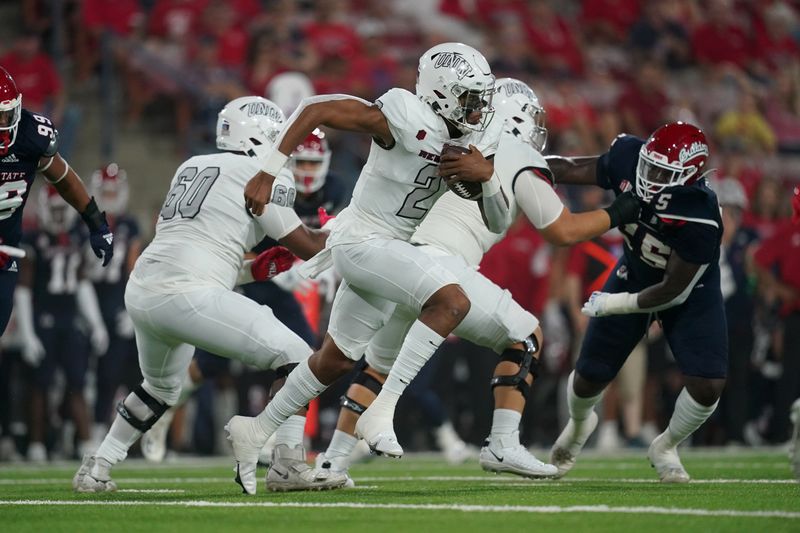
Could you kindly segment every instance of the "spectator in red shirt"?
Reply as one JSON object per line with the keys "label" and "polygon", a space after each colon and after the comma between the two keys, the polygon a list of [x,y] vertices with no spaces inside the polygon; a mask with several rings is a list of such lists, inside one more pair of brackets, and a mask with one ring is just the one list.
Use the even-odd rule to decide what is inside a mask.
{"label": "spectator in red shirt", "polygon": [[529,44],[532,48],[533,59],[540,65],[543,71],[552,74],[581,75],[584,70],[584,64],[583,55],[578,42],[575,37],[578,33],[568,25],[564,19],[557,15],[547,0],[533,0],[529,3],[526,24]]}
{"label": "spectator in red shirt", "polygon": [[622,130],[644,138],[667,121],[669,101],[664,90],[664,78],[662,69],[659,65],[650,61],[643,61],[638,69],[635,78],[627,87],[618,100],[617,107],[622,119]]}
{"label": "spectator in red shirt", "polygon": [[211,0],[205,8],[201,18],[201,32],[205,35],[213,37],[216,43],[216,59],[220,66],[231,69],[241,71],[245,61],[248,48],[248,35],[243,29],[239,22],[239,14],[227,2],[220,0]]}
{"label": "spectator in red shirt", "polygon": [[788,4],[781,2],[776,2],[768,6],[761,6],[761,16],[756,17],[754,21],[756,55],[759,65],[766,69],[765,75],[775,74],[783,68],[789,67],[800,58],[800,49],[792,33],[797,21],[796,13]]}
{"label": "spectator in red shirt", "polygon": [[148,33],[153,36],[176,42],[189,39],[192,33],[197,29],[207,0],[158,0],[150,13]]}
{"label": "spectator in red shirt", "polygon": [[60,76],[52,59],[45,53],[41,51],[41,41],[39,35],[33,32],[26,32],[15,39],[12,49],[0,58],[0,63],[13,77],[19,90],[23,95],[25,108],[36,113],[41,113],[49,117],[60,131],[59,151],[65,159],[68,159],[73,145],[74,137],[80,117],[77,108],[66,105],[66,95],[62,85]]}
{"label": "spectator in red shirt", "polygon": [[318,55],[322,57],[335,55],[345,60],[356,57],[361,51],[361,41],[357,33],[345,18],[343,3],[337,0],[323,0],[315,3],[314,19],[303,27],[303,32],[314,48]]}
{"label": "spectator in red shirt", "polygon": [[732,0],[711,0],[707,13],[706,22],[700,25],[694,32],[692,36],[693,49],[696,60],[703,65],[714,65],[731,64],[744,68],[748,62],[752,48],[749,36],[736,19],[736,12]]}
{"label": "spectator in red shirt", "polygon": [[584,28],[604,41],[623,42],[634,22],[638,19],[641,9],[640,0],[583,0],[580,19]]}
{"label": "spectator in red shirt", "polygon": [[759,281],[759,289],[768,301],[779,303],[783,329],[783,341],[782,354],[783,372],[775,387],[775,401],[771,432],[772,440],[776,442],[785,442],[789,436],[789,410],[792,403],[800,394],[800,225],[787,222],[775,232],[772,237],[764,241],[754,254],[755,263]]}

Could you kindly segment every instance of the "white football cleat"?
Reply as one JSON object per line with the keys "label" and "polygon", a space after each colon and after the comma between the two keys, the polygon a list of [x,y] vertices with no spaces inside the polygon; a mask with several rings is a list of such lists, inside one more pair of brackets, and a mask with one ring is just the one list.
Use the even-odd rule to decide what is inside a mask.
{"label": "white football cleat", "polygon": [[664,433],[655,438],[648,449],[648,457],[652,465],[656,470],[662,483],[689,483],[690,477],[683,466],[677,452],[677,447],[666,448],[662,444]]}
{"label": "white football cleat", "polygon": [[[322,470],[329,470],[336,473],[342,474],[347,477],[343,488],[352,488],[356,486],[353,480],[349,475],[349,467],[352,461],[351,457],[341,456],[328,458],[325,452],[324,452],[317,455],[315,459],[315,468]],[[364,442],[360,440],[359,442]]]}
{"label": "white football cleat", "polygon": [[511,435],[496,437],[487,439],[485,446],[480,449],[479,463],[483,470],[496,473],[509,473],[533,479],[552,478],[558,474],[558,469],[553,465],[544,463],[531,454],[525,447],[519,444],[518,431]]}
{"label": "white football cleat", "polygon": [[349,477],[344,473],[334,471],[329,468],[313,468],[305,462],[305,451],[302,445],[297,445],[293,450],[285,444],[278,444],[274,449],[271,465],[266,476],[266,485],[268,490],[275,491],[302,491],[329,490],[343,487]]}
{"label": "white football cleat", "polygon": [[378,455],[384,455],[394,458],[401,458],[404,452],[398,441],[394,431],[392,419],[381,416],[372,411],[369,407],[359,418],[356,424],[355,433],[358,438],[364,439],[371,450]]}
{"label": "white football cleat", "polygon": [[48,459],[47,454],[47,450],[44,444],[40,442],[31,442],[28,447],[27,454],[27,461],[33,463],[43,464],[47,462]]}
{"label": "white football cleat", "polygon": [[559,436],[551,449],[550,462],[557,467],[558,473],[555,477],[560,478],[567,474],[574,466],[577,458],[589,437],[598,425],[598,416],[593,409],[589,416],[582,423],[578,432],[574,422],[571,418]]}
{"label": "white football cleat", "polygon": [[254,426],[257,422],[253,417],[236,416],[231,418],[224,428],[227,433],[227,438],[232,444],[236,464],[234,468],[236,475],[235,480],[242,488],[244,493],[252,495],[256,494],[257,486],[257,480],[256,473],[259,453],[266,442],[267,438],[259,439],[259,432]]}
{"label": "white football cleat", "polygon": [[[86,454],[83,458],[81,465],[72,480],[72,487],[75,492],[84,493],[90,493],[113,492],[117,490],[117,486],[111,479],[109,475],[92,474],[96,463],[96,457]],[[103,468],[104,472],[109,472],[110,466],[106,461],[107,468]]]}
{"label": "white football cleat", "polygon": [[175,414],[176,408],[171,407],[161,416],[147,432],[142,435],[140,443],[142,454],[147,461],[155,463],[163,462],[167,449],[166,441],[170,426]]}
{"label": "white football cleat", "polygon": [[446,422],[434,430],[434,433],[438,446],[442,451],[446,461],[450,464],[457,465],[474,458],[477,454],[477,448],[467,444],[460,438],[450,422]]}
{"label": "white football cleat", "polygon": [[790,459],[793,470],[796,477],[800,482],[800,399],[797,399],[793,404],[790,413],[790,417],[793,424],[793,428],[792,437],[790,443]]}

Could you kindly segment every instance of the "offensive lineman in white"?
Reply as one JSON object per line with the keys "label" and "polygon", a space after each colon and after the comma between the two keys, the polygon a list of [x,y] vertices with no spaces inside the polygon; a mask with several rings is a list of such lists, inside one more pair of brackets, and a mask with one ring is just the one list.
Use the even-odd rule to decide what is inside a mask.
{"label": "offensive lineman in white", "polygon": [[[528,391],[536,375],[541,334],[537,319],[512,300],[508,291],[502,290],[476,270],[485,253],[505,236],[487,231],[476,204],[449,191],[434,207],[410,240],[456,274],[471,303],[470,311],[453,333],[460,337],[495,350],[502,357],[490,382],[494,390],[495,407],[491,432],[481,452],[480,463],[484,470],[513,473],[532,478],[554,476],[557,467],[540,462],[520,444],[518,430]],[[460,155],[444,155],[440,169],[463,176],[467,173],[497,173],[511,205],[512,218],[521,211],[550,243],[568,245],[595,237],[618,225],[635,219],[639,211],[638,201],[629,194],[608,208],[573,215],[552,189],[549,167],[541,154],[546,142],[545,113],[532,89],[521,81],[505,78],[497,81],[494,103],[496,117],[506,124],[493,162],[476,160]],[[339,422],[328,450],[317,457],[317,468],[347,474],[349,456],[358,441],[355,435],[359,417],[381,391],[381,384],[391,372],[401,343],[415,317],[410,309],[398,306],[392,318],[370,342],[365,355],[368,366],[355,379],[343,398]]]}
{"label": "offensive lineman in white", "polygon": [[[285,249],[273,248],[246,262],[243,255],[267,235],[279,241],[303,258],[309,258],[323,248],[328,232],[312,230],[303,225],[290,207],[295,193],[291,173],[279,177],[272,187],[272,203],[264,215],[253,217],[240,205],[245,183],[258,168],[258,157],[271,148],[283,124],[284,115],[272,102],[260,97],[243,97],[232,101],[220,112],[217,127],[217,147],[227,152],[192,157],[178,168],[160,214],[155,238],[138,259],[126,288],[125,303],[134,325],[143,382],[120,403],[112,427],[93,456],[86,456],[72,483],[75,490],[82,492],[103,492],[117,489],[109,474],[115,464],[124,460],[131,445],[177,401],[195,346],[261,369],[278,369],[290,367],[306,359],[313,351],[304,341],[276,319],[270,309],[232,291],[236,284],[265,280],[290,267],[293,259]],[[342,484],[345,479],[307,477],[312,471],[304,462],[289,473],[324,489]],[[255,483],[243,486],[247,492],[255,492]],[[302,424],[296,441],[302,441]]]}
{"label": "offensive lineman in white", "polygon": [[[315,128],[321,126],[370,134],[373,138],[369,158],[361,174],[349,206],[337,218],[327,244],[328,248],[305,265],[316,272],[332,264],[344,279],[334,301],[329,330],[320,350],[298,365],[266,410],[255,418],[234,416],[226,426],[240,472],[253,470],[261,447],[279,424],[353,367],[378,329],[389,319],[397,303],[412,308],[419,317],[412,325],[400,352],[408,354],[406,372],[397,371],[384,387],[393,393],[386,404],[395,403],[408,383],[469,310],[470,304],[455,276],[427,254],[408,242],[416,227],[445,190],[437,166],[443,144],[455,138],[461,145],[470,145],[474,152],[494,153],[502,127],[491,120],[494,80],[487,62],[477,50],[459,43],[446,43],[429,49],[420,59],[416,95],[401,89],[391,89],[373,104],[345,95],[319,96],[305,100],[292,116],[273,152],[265,160],[262,169],[248,184],[245,191],[246,207],[258,216],[263,210],[275,175],[284,165],[291,151]],[[471,181],[481,181],[484,194],[482,204],[488,227],[501,232],[508,216],[508,206],[497,179],[489,175]],[[391,416],[363,429],[366,442],[380,452],[397,447]]]}

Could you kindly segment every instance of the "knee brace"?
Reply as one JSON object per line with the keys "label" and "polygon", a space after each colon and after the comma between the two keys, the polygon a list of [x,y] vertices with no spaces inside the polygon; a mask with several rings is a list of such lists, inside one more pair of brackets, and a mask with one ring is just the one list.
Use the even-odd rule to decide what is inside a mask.
{"label": "knee brace", "polygon": [[288,377],[289,373],[297,367],[299,363],[289,363],[280,367],[275,370],[276,374],[276,379],[280,379]]}
{"label": "knee brace", "polygon": [[494,376],[490,382],[492,389],[499,386],[507,386],[516,387],[526,400],[531,385],[526,382],[526,378],[529,373],[535,378],[537,377],[539,361],[534,355],[540,350],[535,336],[530,336],[523,341],[525,350],[507,349],[501,354],[500,360],[512,362],[520,365],[520,369],[515,375],[498,376]]}
{"label": "knee brace", "polygon": [[132,391],[139,399],[153,414],[153,415],[143,421],[134,414],[130,412],[129,408],[125,405],[124,400],[119,402],[116,409],[118,414],[130,424],[134,428],[143,433],[147,432],[164,413],[170,406],[161,402],[145,391],[141,384]]}
{"label": "knee brace", "polygon": [[[352,382],[352,384],[358,384],[365,387],[377,395],[379,394],[382,388],[382,384],[373,376],[361,370],[355,377]],[[340,397],[340,403],[341,407],[348,409],[357,414],[360,415],[368,408],[345,394]]]}

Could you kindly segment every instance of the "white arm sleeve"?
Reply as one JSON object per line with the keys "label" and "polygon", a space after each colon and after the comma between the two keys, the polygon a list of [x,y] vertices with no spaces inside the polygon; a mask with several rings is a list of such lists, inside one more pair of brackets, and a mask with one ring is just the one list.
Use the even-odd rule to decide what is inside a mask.
{"label": "white arm sleeve", "polygon": [[253,259],[247,259],[249,260],[244,260],[239,272],[236,283],[237,286],[245,284],[254,282],[255,281],[253,277],[251,268],[254,261]]}
{"label": "white arm sleeve", "polygon": [[14,295],[14,305],[17,325],[22,336],[27,338],[35,336],[32,299],[32,292],[30,288],[25,286],[20,285],[15,288]]}
{"label": "white arm sleeve", "polygon": [[513,187],[517,203],[531,223],[538,229],[545,228],[554,222],[560,215],[564,208],[563,203],[550,185],[541,178],[537,177],[531,170],[525,170],[517,176]]}
{"label": "white arm sleeve", "polygon": [[486,219],[487,227],[492,233],[501,234],[511,225],[512,219],[511,211],[506,198],[503,192],[500,180],[496,173],[493,173],[489,181],[482,184],[483,193],[482,202]]}
{"label": "white arm sleeve", "polygon": [[270,205],[258,219],[258,223],[260,224],[267,236],[275,240],[280,240],[301,225],[301,221],[293,209],[286,207],[275,205]]}
{"label": "white arm sleeve", "polygon": [[105,325],[100,311],[96,293],[93,286],[89,281],[84,279],[79,282],[77,287],[76,296],[78,307],[81,313],[93,329],[105,329]]}

